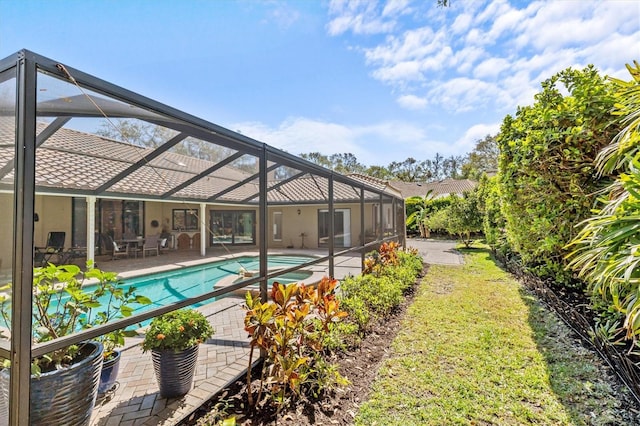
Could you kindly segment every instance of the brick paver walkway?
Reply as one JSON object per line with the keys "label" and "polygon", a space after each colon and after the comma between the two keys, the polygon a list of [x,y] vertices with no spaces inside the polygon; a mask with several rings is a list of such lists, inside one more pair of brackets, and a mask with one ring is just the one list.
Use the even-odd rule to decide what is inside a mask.
{"label": "brick paver walkway", "polygon": [[240,307],[243,301],[240,297],[227,297],[199,309],[207,315],[216,330],[213,338],[200,346],[193,388],[185,397],[176,399],[166,399],[160,397],[153,369],[150,353],[143,353],[140,346],[141,338],[128,339],[127,346],[123,352],[118,377],[118,385],[115,391],[102,401],[98,401],[92,419],[91,425],[117,426],[142,425],[174,425],[194,411],[217,392],[233,381],[247,369],[249,348],[247,336],[243,329],[244,310]]}

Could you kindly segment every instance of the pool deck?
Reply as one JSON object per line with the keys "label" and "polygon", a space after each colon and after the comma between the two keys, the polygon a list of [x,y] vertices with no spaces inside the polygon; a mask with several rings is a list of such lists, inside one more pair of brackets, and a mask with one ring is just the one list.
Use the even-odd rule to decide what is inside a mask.
{"label": "pool deck", "polygon": [[[106,397],[96,403],[91,422],[92,426],[174,425],[186,418],[214,395],[247,371],[249,354],[249,339],[243,329],[245,311],[241,308],[245,300],[239,291],[199,308],[209,319],[215,330],[213,338],[200,345],[193,389],[182,398],[172,399],[160,398],[149,353],[142,353],[141,347],[142,337],[128,338],[122,356],[117,385]],[[174,269],[246,255],[257,255],[256,251],[242,251],[230,253],[218,249],[219,253],[213,252],[204,258],[194,251],[174,252],[151,257],[111,261],[97,260],[97,266],[104,270],[117,272],[123,277],[127,277]],[[360,273],[360,255],[335,258],[335,277],[339,279]],[[326,255],[326,251],[308,250],[270,250],[268,254],[305,255]],[[304,269],[315,272],[307,281],[316,280],[327,274],[328,267],[325,262]]]}

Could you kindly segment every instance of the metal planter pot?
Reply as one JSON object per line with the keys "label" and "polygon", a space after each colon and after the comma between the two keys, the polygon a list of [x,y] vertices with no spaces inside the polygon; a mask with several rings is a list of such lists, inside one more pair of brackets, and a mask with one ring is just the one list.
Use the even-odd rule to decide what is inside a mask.
{"label": "metal planter pot", "polygon": [[152,358],[154,367],[155,375],[159,385],[160,392],[160,396],[164,398],[173,398],[180,397],[188,393],[192,386],[198,353],[198,345],[180,352],[166,351],[158,351],[152,350]]}
{"label": "metal planter pot", "polygon": [[[80,426],[89,425],[96,398],[102,365],[103,344],[96,342],[90,342],[85,345],[88,355],[81,361],[65,369],[44,373],[38,378],[31,376],[30,399],[31,403],[30,416],[30,424],[47,426],[52,425],[69,425]],[[9,372],[5,370],[0,373],[0,413],[4,404],[8,404]]]}

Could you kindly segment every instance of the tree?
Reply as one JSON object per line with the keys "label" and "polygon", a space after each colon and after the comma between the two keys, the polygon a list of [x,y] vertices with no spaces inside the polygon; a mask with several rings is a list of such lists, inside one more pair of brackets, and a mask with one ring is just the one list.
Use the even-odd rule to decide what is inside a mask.
{"label": "tree", "polygon": [[428,173],[425,166],[425,161],[421,162],[411,157],[410,157],[402,162],[393,162],[389,164],[388,169],[395,179],[407,182],[417,182],[426,180]]}
{"label": "tree", "polygon": [[468,249],[472,242],[471,238],[472,234],[482,230],[483,221],[483,217],[479,207],[479,198],[476,191],[472,191],[464,193],[462,198],[456,197],[452,197],[452,202],[447,212],[448,220],[446,226],[447,232],[453,235],[457,235]]}
{"label": "tree", "polygon": [[299,154],[300,157],[306,160],[326,168],[331,168],[331,162],[327,156],[322,154],[318,152],[312,152],[310,153],[303,153]]}
{"label": "tree", "polygon": [[429,174],[429,178],[433,180],[439,180],[443,179],[444,175],[444,158],[440,153],[436,153],[434,158],[429,164],[429,168],[428,170]]}
{"label": "tree", "polygon": [[498,162],[499,150],[497,141],[495,136],[487,135],[484,139],[478,140],[473,150],[468,155],[461,167],[462,171],[462,177],[471,179],[478,180],[482,174],[492,171],[497,171],[498,167]]}
{"label": "tree", "polygon": [[365,174],[380,179],[384,180],[388,180],[393,178],[393,174],[386,167],[382,166],[375,165],[369,167],[365,170]]}
{"label": "tree", "polygon": [[[170,139],[178,134],[178,132],[167,128],[135,119],[119,119],[114,121],[116,129],[109,123],[103,123],[100,129],[96,131],[98,135],[125,142],[135,145],[148,148],[157,148]],[[233,153],[233,150],[202,140],[191,137],[190,136],[170,149],[169,152],[210,161],[214,162],[222,160]],[[241,160],[237,163],[237,167],[250,172],[254,167],[255,160],[245,160],[244,165]]]}
{"label": "tree", "polygon": [[430,189],[424,197],[411,197],[405,201],[408,204],[412,204],[415,209],[406,219],[406,227],[413,227],[417,226],[420,236],[423,238],[429,237],[429,229],[427,225],[427,220],[429,211],[428,206],[429,202],[433,199],[433,191]]}
{"label": "tree", "polygon": [[456,179],[460,176],[461,170],[464,160],[464,156],[455,156],[453,155],[444,160],[443,165],[443,172],[445,177]]}
{"label": "tree", "polygon": [[332,170],[343,174],[354,173],[362,173],[366,170],[365,166],[358,162],[356,156],[351,153],[343,153],[341,154],[333,154],[327,158],[331,165]]}

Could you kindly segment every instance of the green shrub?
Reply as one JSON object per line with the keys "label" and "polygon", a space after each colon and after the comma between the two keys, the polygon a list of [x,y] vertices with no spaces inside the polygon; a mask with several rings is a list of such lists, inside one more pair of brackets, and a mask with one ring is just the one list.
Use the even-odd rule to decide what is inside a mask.
{"label": "green shrub", "polygon": [[571,273],[565,269],[565,246],[575,235],[575,225],[590,215],[594,200],[593,195],[604,184],[596,173],[594,161],[599,150],[606,145],[619,130],[619,126],[612,125],[610,112],[614,104],[613,87],[592,65],[581,71],[568,69],[557,74],[542,83],[543,91],[537,94],[533,106],[519,107],[515,116],[505,116],[497,139],[500,151],[498,181],[507,239],[509,244],[527,267],[542,278],[551,278],[566,285],[572,285]]}
{"label": "green shrub", "polygon": [[480,180],[478,188],[483,224],[483,230],[486,242],[490,246],[493,251],[500,250],[506,247],[507,243],[505,236],[505,221],[501,211],[501,201],[497,176],[489,178],[485,174]]}
{"label": "green shrub", "polygon": [[634,344],[636,348],[640,347],[638,340],[640,336],[640,238],[640,143],[640,65],[636,62],[634,67],[627,66],[633,78],[630,82],[612,79],[616,89],[616,108],[613,112],[623,129],[598,156],[598,166],[601,174],[619,172],[616,182],[605,191],[593,216],[583,222],[579,233],[568,247],[573,250],[568,256],[571,266],[588,285],[593,307],[599,315],[596,333],[609,340],[621,341],[623,336]]}

